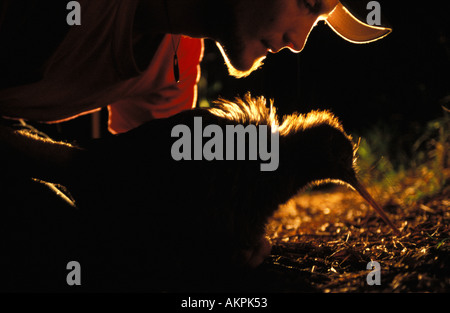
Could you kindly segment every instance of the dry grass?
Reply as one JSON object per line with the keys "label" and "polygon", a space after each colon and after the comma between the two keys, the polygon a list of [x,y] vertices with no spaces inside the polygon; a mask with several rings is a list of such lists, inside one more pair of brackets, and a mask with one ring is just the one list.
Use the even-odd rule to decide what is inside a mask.
{"label": "dry grass", "polygon": [[[368,292],[450,292],[450,186],[446,186],[439,193],[411,204],[404,201],[413,190],[415,180],[410,176],[397,185],[386,190],[373,187],[369,190],[388,213],[394,223],[402,231],[400,237],[394,235],[391,230],[364,201],[358,194],[344,187],[338,187],[325,191],[315,191],[299,195],[283,205],[270,221],[267,230],[274,246],[271,257],[263,264],[261,271],[271,273],[272,291]],[[371,260],[379,262],[381,266],[381,286],[369,286],[366,281],[366,276],[370,272],[366,267]]]}

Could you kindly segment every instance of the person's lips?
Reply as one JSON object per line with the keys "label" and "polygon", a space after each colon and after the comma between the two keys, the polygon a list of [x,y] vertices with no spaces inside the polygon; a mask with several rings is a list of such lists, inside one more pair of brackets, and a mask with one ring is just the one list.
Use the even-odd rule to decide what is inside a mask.
{"label": "person's lips", "polygon": [[272,44],[268,41],[263,39],[262,41],[261,39],[261,42],[266,48],[269,52],[274,53],[278,52],[281,49],[278,49],[274,48]]}

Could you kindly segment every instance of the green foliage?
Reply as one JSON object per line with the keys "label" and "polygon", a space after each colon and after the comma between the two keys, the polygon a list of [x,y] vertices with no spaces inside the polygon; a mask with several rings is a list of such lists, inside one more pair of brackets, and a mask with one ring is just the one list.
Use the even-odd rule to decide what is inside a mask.
{"label": "green foliage", "polygon": [[398,137],[395,130],[386,124],[378,124],[361,136],[358,150],[358,161],[359,173],[362,178],[374,182],[384,182],[388,183],[400,172],[404,170],[404,161],[406,158],[404,151],[398,149],[398,145],[395,143]]}
{"label": "green foliage", "polygon": [[442,191],[449,181],[450,149],[450,115],[448,110],[444,108],[443,116],[435,120],[429,122],[421,128],[419,134],[410,145],[409,151],[404,148],[405,144],[401,133],[393,125],[381,124],[377,125],[361,137],[358,153],[358,163],[360,176],[371,183],[379,184],[384,188],[395,186],[400,186],[407,191],[404,198],[405,204],[409,204],[434,195]]}

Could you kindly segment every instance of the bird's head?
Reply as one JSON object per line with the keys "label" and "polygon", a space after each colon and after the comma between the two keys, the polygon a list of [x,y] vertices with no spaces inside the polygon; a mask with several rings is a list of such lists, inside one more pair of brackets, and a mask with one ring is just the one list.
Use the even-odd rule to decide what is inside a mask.
{"label": "bird's head", "polygon": [[338,119],[328,111],[313,111],[307,114],[294,114],[284,117],[279,129],[281,138],[280,148],[283,160],[292,168],[298,168],[299,172],[298,175],[308,180],[307,183],[318,184],[329,181],[338,181],[347,182],[347,177],[352,177],[356,175],[355,164],[356,156],[355,158],[356,146],[353,144],[351,136],[347,135]]}
{"label": "bird's head", "polygon": [[313,111],[305,115],[295,114],[284,117],[279,129],[281,138],[280,143],[280,154],[280,167],[283,161],[290,168],[295,169],[295,175],[301,179],[300,184],[311,184],[316,185],[330,182],[346,184],[359,193],[394,231],[398,236],[399,232],[389,219],[382,208],[373,198],[357,177],[357,152],[359,144],[355,144],[350,136],[344,130],[338,119],[328,111]]}

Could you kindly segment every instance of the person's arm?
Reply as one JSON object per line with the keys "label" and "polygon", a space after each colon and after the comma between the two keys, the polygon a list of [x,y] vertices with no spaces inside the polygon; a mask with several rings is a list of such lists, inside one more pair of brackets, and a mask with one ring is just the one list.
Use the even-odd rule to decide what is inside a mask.
{"label": "person's arm", "polygon": [[64,142],[57,142],[50,139],[40,137],[25,130],[16,130],[0,124],[0,172],[9,174],[35,178],[50,182],[64,184],[71,175],[69,173],[74,164],[82,160],[82,155],[86,153],[84,150]]}

